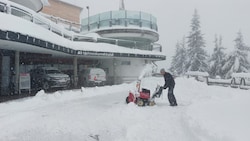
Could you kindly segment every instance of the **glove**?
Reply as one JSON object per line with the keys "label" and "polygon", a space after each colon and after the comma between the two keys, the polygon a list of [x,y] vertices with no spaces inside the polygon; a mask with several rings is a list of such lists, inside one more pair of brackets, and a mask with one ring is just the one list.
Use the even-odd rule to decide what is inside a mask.
{"label": "glove", "polygon": [[161,86],[160,88],[162,89],[166,89],[168,87]]}

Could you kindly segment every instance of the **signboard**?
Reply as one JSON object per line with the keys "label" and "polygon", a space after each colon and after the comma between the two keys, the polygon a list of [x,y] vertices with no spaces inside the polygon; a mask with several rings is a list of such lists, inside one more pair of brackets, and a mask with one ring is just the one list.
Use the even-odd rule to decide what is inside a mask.
{"label": "signboard", "polygon": [[30,92],[31,87],[30,78],[30,74],[28,73],[20,73],[19,80],[19,91],[26,89],[30,90],[28,91]]}

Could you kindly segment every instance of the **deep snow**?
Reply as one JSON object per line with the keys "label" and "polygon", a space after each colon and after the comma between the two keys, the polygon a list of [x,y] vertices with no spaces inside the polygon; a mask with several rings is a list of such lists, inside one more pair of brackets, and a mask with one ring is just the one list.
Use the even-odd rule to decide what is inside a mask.
{"label": "deep snow", "polygon": [[[204,83],[198,82],[193,79],[181,78],[176,78],[175,96],[176,96],[179,107],[170,107],[167,98],[167,90],[165,90],[162,97],[156,100],[157,105],[150,107],[139,107],[132,103],[125,105],[125,99],[129,91],[135,89],[135,83],[101,87],[89,88],[82,88],[81,90],[61,91],[50,94],[45,94],[42,90],[34,97],[17,100],[0,104],[0,141],[46,141],[93,141],[97,140],[104,141],[164,141],[168,140],[173,141],[248,141],[250,138],[250,120],[249,103],[250,95],[249,90],[234,89],[229,87],[208,86]],[[148,88],[153,92],[157,84],[163,84],[163,78],[160,77],[142,78],[142,87]]]}

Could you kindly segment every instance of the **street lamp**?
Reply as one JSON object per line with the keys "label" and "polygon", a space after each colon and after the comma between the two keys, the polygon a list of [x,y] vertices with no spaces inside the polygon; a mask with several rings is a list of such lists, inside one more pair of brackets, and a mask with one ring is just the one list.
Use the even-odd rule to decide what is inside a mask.
{"label": "street lamp", "polygon": [[88,11],[88,32],[90,30],[89,19],[89,6],[86,6],[86,7]]}

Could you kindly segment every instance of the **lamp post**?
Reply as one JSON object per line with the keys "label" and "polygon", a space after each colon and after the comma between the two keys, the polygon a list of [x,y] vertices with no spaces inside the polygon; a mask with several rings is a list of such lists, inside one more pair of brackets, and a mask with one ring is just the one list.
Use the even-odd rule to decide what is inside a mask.
{"label": "lamp post", "polygon": [[89,19],[89,6],[86,6],[86,7],[88,11],[88,32],[90,30]]}

